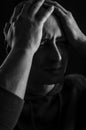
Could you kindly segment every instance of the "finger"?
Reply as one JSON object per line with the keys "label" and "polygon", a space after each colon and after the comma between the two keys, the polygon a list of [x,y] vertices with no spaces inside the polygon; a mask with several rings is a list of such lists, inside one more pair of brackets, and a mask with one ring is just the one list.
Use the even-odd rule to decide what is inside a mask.
{"label": "finger", "polygon": [[56,14],[57,12],[60,17],[63,17],[67,16],[68,11],[67,13],[63,13],[65,12],[60,8],[59,7],[57,11],[56,12]]}
{"label": "finger", "polygon": [[6,41],[7,34],[9,29],[11,25],[10,23],[6,23],[4,28],[3,31],[5,38]]}
{"label": "finger", "polygon": [[32,17],[36,16],[35,15],[43,4],[45,0],[39,0],[32,6],[32,10],[31,8],[29,15]]}
{"label": "finger", "polygon": [[27,2],[25,3],[21,12],[21,16],[25,16],[23,17],[27,16],[26,17],[28,16],[28,12],[29,8],[33,2],[33,0],[27,0],[29,1],[25,1]]}
{"label": "finger", "polygon": [[65,14],[69,12],[62,6],[57,2],[56,1],[46,0],[45,4],[49,4],[55,6],[55,9],[58,9],[63,11],[64,14],[65,12]]}
{"label": "finger", "polygon": [[20,13],[22,9],[25,2],[26,1],[19,3],[14,9],[12,17],[11,15],[10,23],[16,22],[15,21],[17,20],[18,16]]}
{"label": "finger", "polygon": [[54,6],[52,6],[48,8],[46,12],[45,10],[44,12],[40,18],[39,18],[41,23],[45,23],[49,17],[53,12],[54,10]]}
{"label": "finger", "polygon": [[7,35],[9,29],[11,25],[10,23],[6,23],[4,29],[3,28],[4,35]]}

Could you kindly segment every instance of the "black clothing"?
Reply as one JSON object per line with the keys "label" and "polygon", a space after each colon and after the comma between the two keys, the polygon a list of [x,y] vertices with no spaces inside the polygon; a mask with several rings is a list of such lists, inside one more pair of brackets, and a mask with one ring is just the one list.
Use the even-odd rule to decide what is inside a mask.
{"label": "black clothing", "polygon": [[24,102],[24,101],[15,95],[10,92],[9,92],[6,90],[0,87],[0,130],[13,130],[13,129],[17,122],[20,114],[22,110]]}
{"label": "black clothing", "polygon": [[[27,91],[26,93],[25,100],[22,112],[21,111],[23,103],[23,101],[18,98],[19,97],[13,95],[8,92],[4,92],[3,91],[4,95],[3,98],[0,96],[0,104],[2,104],[2,108],[4,105],[8,107],[6,109],[6,110],[1,111],[1,108],[0,111],[0,125],[1,129],[0,130],[12,130],[13,124],[15,127],[13,130],[77,130],[79,129],[84,130],[86,129],[86,107],[85,103],[86,97],[86,80],[84,76],[78,75],[68,75],[70,76],[66,76],[64,80],[64,84],[62,88],[59,92],[55,87],[50,93],[45,96],[40,96],[28,95]],[[5,127],[7,124],[7,122],[10,129],[5,128]],[[7,106],[3,101],[3,99],[4,97],[5,102],[6,100]],[[21,113],[19,120],[17,116],[18,115],[19,117],[20,111]],[[3,116],[4,120],[5,121],[2,120],[1,115]],[[2,91],[3,90],[0,90],[0,94],[1,96]],[[11,101],[9,105],[9,100],[11,97]],[[5,111],[5,115],[1,113]],[[12,114],[13,111],[13,115],[11,116],[10,117],[10,113]],[[17,118],[18,119],[17,124],[16,122]],[[7,111],[10,110],[11,110],[12,107],[12,111]],[[11,125],[12,123],[12,127]],[[2,126],[3,124],[3,128]]]}

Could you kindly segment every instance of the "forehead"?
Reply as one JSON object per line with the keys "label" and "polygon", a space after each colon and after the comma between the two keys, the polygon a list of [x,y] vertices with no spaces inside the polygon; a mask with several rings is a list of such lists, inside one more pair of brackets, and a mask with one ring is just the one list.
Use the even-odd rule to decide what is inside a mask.
{"label": "forehead", "polygon": [[51,15],[45,23],[44,26],[44,31],[45,31],[51,36],[61,37],[62,36],[62,32],[59,21],[54,17],[56,16]]}

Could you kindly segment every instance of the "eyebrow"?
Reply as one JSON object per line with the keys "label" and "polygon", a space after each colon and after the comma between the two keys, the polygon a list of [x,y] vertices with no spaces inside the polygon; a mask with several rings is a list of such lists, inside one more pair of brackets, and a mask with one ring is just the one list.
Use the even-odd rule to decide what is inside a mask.
{"label": "eyebrow", "polygon": [[[63,37],[57,37],[56,40],[56,42],[65,42],[67,40]],[[41,42],[45,41],[46,39],[47,38],[43,38],[42,36]],[[48,37],[47,40],[49,39],[50,40]]]}

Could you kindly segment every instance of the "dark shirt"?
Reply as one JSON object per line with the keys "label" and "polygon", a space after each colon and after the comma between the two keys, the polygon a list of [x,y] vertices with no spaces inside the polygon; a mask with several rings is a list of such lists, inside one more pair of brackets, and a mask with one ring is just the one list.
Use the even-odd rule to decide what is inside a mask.
{"label": "dark shirt", "polygon": [[[2,129],[0,129],[1,130],[12,130],[13,126],[14,124],[15,128],[13,130],[80,130],[78,129],[85,130],[86,128],[86,107],[85,103],[86,97],[86,80],[84,76],[78,75],[69,75],[64,77],[64,83],[62,89],[59,89],[59,90],[55,87],[50,93],[45,96],[38,96],[30,95],[26,92],[25,100],[24,104],[23,109],[21,104],[23,104],[18,97],[13,95],[8,92],[4,92],[4,96],[5,95],[3,98],[0,99],[0,105],[2,102],[2,108],[3,106],[3,102],[5,99],[8,105],[4,105],[7,106],[5,111],[0,109],[0,125]],[[4,128],[6,127],[8,122],[9,129]],[[5,121],[2,120],[1,115],[2,114],[3,117]],[[9,98],[11,98],[11,102],[9,104]],[[12,112],[7,110],[11,110],[11,105],[12,107]],[[4,112],[6,111],[5,115],[1,113],[3,113]],[[12,115],[11,114],[13,113],[12,117],[8,115]],[[8,97],[6,100],[6,94]],[[15,117],[15,115],[17,116],[18,114],[18,117]],[[4,116],[6,116],[7,115],[6,119]],[[16,101],[15,102],[15,103],[12,102]],[[16,105],[17,103],[18,105],[18,106]],[[1,126],[3,125],[4,127]],[[19,116],[20,114],[20,118]]]}
{"label": "dark shirt", "polygon": [[0,130],[13,130],[14,127],[18,121],[18,119],[22,110],[24,102],[24,101],[15,95],[10,92],[9,92],[1,87],[0,88]]}

